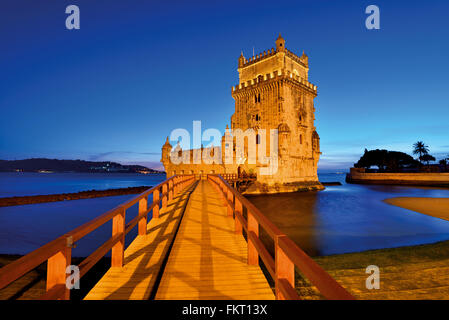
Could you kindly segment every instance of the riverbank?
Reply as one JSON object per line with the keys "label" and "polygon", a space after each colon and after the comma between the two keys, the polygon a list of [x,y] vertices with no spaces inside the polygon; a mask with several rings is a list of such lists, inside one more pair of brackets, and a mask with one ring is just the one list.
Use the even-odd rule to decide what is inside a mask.
{"label": "riverbank", "polygon": [[385,199],[384,202],[393,205],[410,210],[442,219],[449,220],[449,198],[433,198],[411,197],[394,197],[396,198]]}
{"label": "riverbank", "polygon": [[[355,253],[317,257],[315,259],[321,266],[357,299],[376,300],[395,300],[399,299],[410,300],[426,299],[439,300],[449,299],[449,241],[432,244],[366,251]],[[297,290],[304,299],[320,299],[321,297],[315,288],[302,278],[297,275],[296,286]],[[366,266],[377,265],[380,271],[380,289],[367,290],[365,282],[370,274],[366,274]]]}
{"label": "riverbank", "polygon": [[150,186],[141,186],[137,187],[133,187],[112,189],[102,190],[92,190],[84,191],[73,193],[68,193],[45,195],[10,197],[0,198],[0,207],[44,203],[51,202],[72,200],[89,199],[94,198],[115,196],[131,194],[139,194],[152,187]]}

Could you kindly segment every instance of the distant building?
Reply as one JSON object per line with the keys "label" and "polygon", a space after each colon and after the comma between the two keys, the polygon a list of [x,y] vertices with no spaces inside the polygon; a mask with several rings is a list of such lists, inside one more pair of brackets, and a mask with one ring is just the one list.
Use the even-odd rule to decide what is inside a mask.
{"label": "distant building", "polygon": [[[168,139],[162,148],[162,162],[168,177],[177,174],[248,174],[252,173],[257,174],[257,179],[246,193],[265,193],[288,192],[300,190],[318,190],[324,188],[318,180],[317,171],[317,165],[320,155],[320,139],[314,125],[315,115],[314,99],[317,95],[317,87],[308,81],[308,57],[304,52],[300,57],[285,48],[285,41],[280,34],[276,42],[276,47],[248,59],[242,53],[238,59],[239,84],[232,88],[232,96],[235,101],[235,111],[231,118],[231,133],[227,127],[226,132],[222,139],[221,148],[216,148],[210,153],[221,152],[221,163],[207,164],[203,162],[186,164],[187,163],[174,164],[170,158],[171,153],[178,151],[181,155],[181,150],[173,148]],[[267,166],[257,159],[257,163],[248,164],[248,151],[248,144],[245,144],[244,155],[236,154],[236,138],[230,135],[237,129],[245,130],[254,129],[257,149],[261,146],[259,131],[264,128],[268,137],[271,129],[278,129],[278,169],[270,175],[260,174],[260,170]],[[229,164],[225,162],[226,153],[230,146],[227,139],[231,139],[233,147],[232,151],[233,163]],[[189,150],[191,159],[201,157],[202,149]],[[267,138],[266,146],[267,150],[266,154],[270,155],[270,139]]]}

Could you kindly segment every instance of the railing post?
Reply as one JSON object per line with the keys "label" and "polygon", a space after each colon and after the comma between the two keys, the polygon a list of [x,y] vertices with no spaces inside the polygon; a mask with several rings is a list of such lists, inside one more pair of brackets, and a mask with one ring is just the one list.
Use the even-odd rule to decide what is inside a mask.
{"label": "railing post", "polygon": [[259,234],[259,225],[257,221],[254,217],[250,210],[247,210],[248,235],[248,264],[251,265],[258,265],[259,263],[259,257],[258,252],[251,239],[249,235],[252,231],[258,238]]}
{"label": "railing post", "polygon": [[169,181],[168,190],[168,199],[170,202],[173,198],[173,179]]}
{"label": "railing post", "polygon": [[163,183],[162,190],[162,195],[163,193],[162,200],[162,208],[165,208],[167,205],[167,183],[165,183],[164,185]]}
{"label": "railing post", "polygon": [[[231,204],[228,203],[227,210],[227,215],[232,217],[234,212],[234,209]],[[229,188],[227,191],[227,197],[229,203],[229,200],[232,204],[234,199],[233,194]]]}
{"label": "railing post", "polygon": [[176,196],[178,192],[178,184],[179,178],[177,177],[175,177],[173,181],[174,189],[174,196]]}
{"label": "railing post", "polygon": [[147,231],[147,214],[145,214],[148,208],[147,203],[148,205],[148,199],[149,198],[145,197],[139,200],[139,205],[138,214],[140,218],[139,217],[138,228],[138,235],[146,235]]}
{"label": "railing post", "polygon": [[153,210],[152,215],[153,218],[159,218],[159,204],[160,200],[159,189],[155,189],[153,193],[153,203],[155,203],[155,204],[152,210]]}
{"label": "railing post", "polygon": [[223,203],[226,207],[227,205],[227,201],[225,188],[227,187],[223,184],[225,183],[220,179],[219,181],[219,185],[220,189],[221,190],[220,195],[222,198]]}
{"label": "railing post", "polygon": [[287,280],[294,289],[295,287],[295,283],[294,264],[281,248],[279,244],[279,240],[283,237],[287,237],[284,235],[278,236],[275,240],[275,277],[276,275],[275,283],[275,287],[276,299],[281,300],[285,300],[286,297],[284,297],[279,287],[278,281],[281,279]]}
{"label": "railing post", "polygon": [[241,234],[242,232],[242,226],[240,221],[237,217],[237,215],[243,216],[243,209],[242,204],[236,197],[235,202],[235,233],[237,234]]}
{"label": "railing post", "polygon": [[124,207],[120,207],[119,212],[114,216],[112,224],[113,224],[112,233],[112,237],[120,236],[120,240],[112,247],[111,256],[111,267],[122,267],[124,260],[124,251],[125,233],[124,235],[125,227],[125,213],[126,211]]}
{"label": "railing post", "polygon": [[66,283],[67,276],[66,271],[67,267],[71,264],[71,248],[68,243],[65,247],[48,259],[47,264],[47,273],[46,290],[47,292],[55,286],[58,285],[63,285],[65,289],[63,294],[61,295],[60,299],[65,300],[69,300],[70,296],[70,290],[67,288]]}

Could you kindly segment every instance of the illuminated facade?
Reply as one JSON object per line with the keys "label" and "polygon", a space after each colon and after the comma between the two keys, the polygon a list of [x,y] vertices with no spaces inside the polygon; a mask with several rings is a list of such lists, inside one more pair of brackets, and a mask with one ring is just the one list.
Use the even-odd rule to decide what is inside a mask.
{"label": "illuminated facade", "polygon": [[[288,192],[302,190],[319,190],[323,188],[317,178],[317,165],[320,154],[319,136],[314,125],[315,115],[314,99],[317,94],[317,87],[308,81],[308,57],[304,53],[299,57],[285,47],[285,40],[279,35],[274,48],[247,59],[241,54],[238,60],[239,84],[232,88],[232,96],[235,101],[235,111],[231,118],[231,132],[227,129],[222,139],[221,147],[210,150],[190,150],[191,159],[201,157],[202,152],[216,152],[221,153],[220,163],[188,163],[174,164],[170,159],[170,153],[174,151],[167,138],[162,150],[162,161],[168,176],[185,173],[203,174],[240,173],[244,172],[257,174],[257,180],[247,189],[246,193],[265,193]],[[277,170],[270,170],[271,174],[260,174],[267,164],[258,160],[254,163],[249,163],[248,158],[251,153],[252,144],[257,149],[261,147],[261,128],[266,132],[265,154],[270,156],[270,129],[278,129]],[[254,130],[254,136],[250,135],[246,138],[243,157],[236,149],[236,137],[231,135],[238,129],[244,131],[250,129]],[[233,163],[225,163],[227,149],[232,155]],[[256,140],[254,144],[248,142]]]}

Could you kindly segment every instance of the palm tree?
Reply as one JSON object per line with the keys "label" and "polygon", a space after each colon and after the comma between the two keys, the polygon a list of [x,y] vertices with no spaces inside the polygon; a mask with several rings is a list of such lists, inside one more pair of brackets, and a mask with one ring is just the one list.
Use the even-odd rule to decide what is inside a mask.
{"label": "palm tree", "polygon": [[429,149],[427,145],[422,141],[418,141],[413,145],[414,151],[413,149],[413,154],[419,154],[419,160],[422,164],[422,159],[423,155],[428,154]]}

